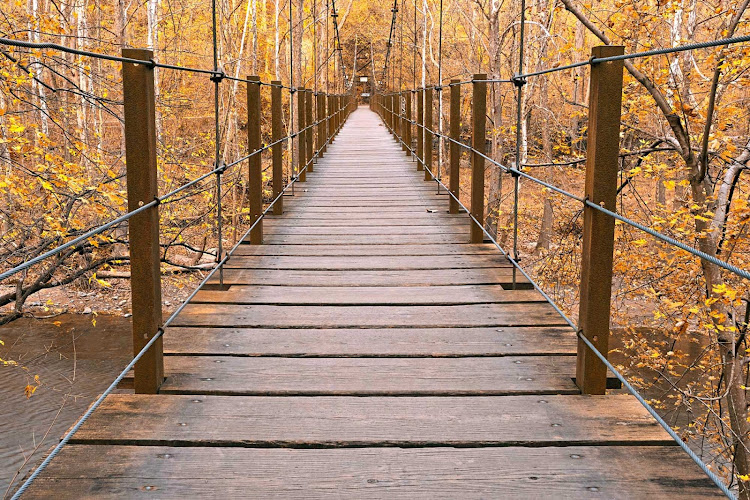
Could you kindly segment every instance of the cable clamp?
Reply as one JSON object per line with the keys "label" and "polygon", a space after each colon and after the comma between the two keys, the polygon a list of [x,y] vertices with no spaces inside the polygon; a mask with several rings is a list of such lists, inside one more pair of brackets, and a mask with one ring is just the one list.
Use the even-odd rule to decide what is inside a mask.
{"label": "cable clamp", "polygon": [[215,83],[221,83],[226,76],[226,75],[223,70],[224,69],[218,68],[216,72],[211,75],[210,80]]}
{"label": "cable clamp", "polygon": [[162,200],[158,195],[154,197],[154,201],[155,201],[157,207],[161,205],[162,201]]}
{"label": "cable clamp", "polygon": [[297,89],[293,87],[291,87],[290,90],[290,94],[295,94],[297,91]]}
{"label": "cable clamp", "polygon": [[510,81],[514,84],[513,85],[519,88],[524,86],[527,82],[526,78],[520,75],[513,75]]}
{"label": "cable clamp", "polygon": [[219,164],[215,169],[216,171],[216,175],[221,175],[225,172],[227,168],[227,164],[222,160]]}

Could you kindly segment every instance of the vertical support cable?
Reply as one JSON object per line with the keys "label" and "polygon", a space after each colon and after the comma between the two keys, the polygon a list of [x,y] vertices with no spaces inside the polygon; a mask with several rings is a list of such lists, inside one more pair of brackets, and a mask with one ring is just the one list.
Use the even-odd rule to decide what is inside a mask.
{"label": "vertical support cable", "polygon": [[417,0],[414,0],[414,31],[413,33],[414,37],[413,54],[412,59],[413,81],[412,89],[416,90],[416,57],[418,40],[417,31]]}
{"label": "vertical support cable", "polygon": [[[524,71],[525,18],[526,3],[525,0],[521,0],[520,28],[519,45],[519,62],[517,75],[513,78],[513,82],[517,90],[517,112],[516,143],[516,169],[521,170],[521,139],[523,105],[523,90],[526,80],[520,77]],[[514,185],[514,196],[513,217],[514,221],[513,234],[513,259],[519,263],[518,248],[518,212],[519,184],[520,178],[518,174],[513,171]],[[516,290],[516,273],[514,268],[512,283],[512,288]]]}
{"label": "vertical support cable", "polygon": [[[217,29],[217,17],[216,0],[212,0],[212,30],[213,52],[213,64],[215,73],[211,78],[214,84],[214,108],[215,142],[215,157],[214,168],[218,169],[221,163],[219,106],[219,86],[222,80],[223,75],[219,75],[218,60]],[[222,262],[223,252],[222,198],[222,192],[221,187],[223,170],[217,170],[216,175],[216,192],[217,246],[216,263]],[[220,286],[224,285],[223,265],[219,270],[219,276]]]}
{"label": "vertical support cable", "polygon": [[[295,126],[294,125],[294,103],[295,85],[294,81],[293,34],[293,0],[289,0],[289,60],[290,74],[289,85],[290,89],[289,110],[290,114],[289,153],[290,169],[289,167],[290,178],[293,178],[295,174],[294,157],[293,153],[294,149]],[[292,195],[294,195],[295,185],[297,183],[292,183]]]}
{"label": "vertical support cable", "polygon": [[[438,66],[438,79],[436,88],[438,103],[438,123],[439,127],[438,146],[438,155],[437,176],[438,182],[441,178],[441,170],[443,162],[443,147],[444,143],[443,136],[443,117],[442,112],[443,108],[442,79],[442,53],[443,31],[443,0],[440,0],[439,10],[439,33]],[[437,192],[440,193],[440,182],[437,183]]]}

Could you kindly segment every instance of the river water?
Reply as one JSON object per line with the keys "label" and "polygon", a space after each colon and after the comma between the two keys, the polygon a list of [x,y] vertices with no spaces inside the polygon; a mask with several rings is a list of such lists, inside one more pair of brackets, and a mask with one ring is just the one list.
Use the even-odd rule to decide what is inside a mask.
{"label": "river water", "polygon": [[[17,488],[19,482],[87,408],[96,397],[103,392],[132,357],[130,320],[121,316],[65,314],[51,319],[41,320],[22,318],[0,328],[0,339],[6,344],[0,347],[0,358],[17,361],[19,366],[0,366],[0,461],[0,497],[4,498],[13,482],[11,490]],[[30,398],[26,397],[24,389],[36,374],[42,384]],[[96,326],[91,323],[95,318]]]}

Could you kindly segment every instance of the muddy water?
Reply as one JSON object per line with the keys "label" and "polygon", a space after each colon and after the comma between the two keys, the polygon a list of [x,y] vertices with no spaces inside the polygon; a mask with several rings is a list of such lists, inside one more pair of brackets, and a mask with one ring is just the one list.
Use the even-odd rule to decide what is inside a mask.
{"label": "muddy water", "polygon": [[[37,463],[86,409],[89,405],[112,381],[132,357],[130,331],[130,320],[119,316],[98,316],[94,327],[91,315],[66,314],[49,320],[20,319],[0,328],[0,339],[6,344],[0,347],[0,358],[17,361],[20,367],[0,366],[0,499],[10,490],[14,490],[33,465]],[[31,398],[25,397],[24,388],[38,374],[41,384]]]}

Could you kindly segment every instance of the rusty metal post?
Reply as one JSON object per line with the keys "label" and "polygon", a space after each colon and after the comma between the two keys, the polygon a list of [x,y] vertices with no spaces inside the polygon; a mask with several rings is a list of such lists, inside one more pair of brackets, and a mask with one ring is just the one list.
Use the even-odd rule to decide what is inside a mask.
{"label": "rusty metal post", "polygon": [[412,149],[412,129],[411,120],[412,116],[411,99],[411,91],[407,90],[405,93],[405,105],[404,128],[404,141],[406,145],[405,150],[407,157],[412,155],[411,147]]}
{"label": "rusty metal post", "polygon": [[[472,127],[472,146],[473,150],[471,159],[472,163],[472,171],[471,214],[480,224],[484,224],[484,181],[485,159],[474,151],[485,153],[486,149],[486,99],[487,91],[486,74],[475,74],[473,78]],[[481,227],[476,224],[471,224],[471,243],[482,243],[484,234]]]}
{"label": "rusty metal post", "polygon": [[311,173],[314,171],[314,163],[313,159],[315,155],[314,152],[314,142],[315,130],[313,116],[313,99],[314,95],[312,89],[306,89],[306,103],[305,112],[307,125],[311,127],[306,135],[307,149],[307,160],[309,163],[307,171]]}
{"label": "rusty metal post", "polygon": [[304,168],[306,163],[306,152],[307,148],[306,135],[307,131],[304,130],[306,126],[306,114],[305,109],[306,93],[304,88],[297,89],[298,99],[298,114],[297,112],[299,129],[298,136],[298,170],[299,182],[306,182],[306,172]]}
{"label": "rusty metal post", "polygon": [[326,137],[325,136],[325,95],[322,91],[316,94],[316,113],[318,125],[317,126],[317,142],[316,144],[319,157],[322,158],[325,152]]}
{"label": "rusty metal post", "polygon": [[[123,62],[122,66],[123,76],[124,109],[128,210],[133,211],[158,197],[154,78],[153,67]],[[137,355],[159,330],[162,324],[159,233],[159,211],[158,204],[133,216],[128,223],[131,273],[131,292],[133,351]],[[135,392],[141,394],[156,394],[164,379],[162,338],[158,338],[135,365],[134,380]],[[153,51],[143,49],[122,49],[123,57],[148,61],[153,59]]]}
{"label": "rusty metal post", "polygon": [[432,174],[429,172],[432,166],[433,156],[433,135],[432,131],[433,121],[433,88],[426,88],[424,95],[424,122],[425,126],[424,143],[424,156],[425,167],[424,180],[427,181],[432,180]]}
{"label": "rusty metal post", "polygon": [[[272,174],[273,198],[276,199],[281,193],[283,189],[283,145],[280,141],[283,136],[282,111],[282,89],[280,81],[272,81],[271,98],[272,134],[271,140],[274,144],[272,147]],[[283,214],[283,196],[278,199],[274,205],[273,210],[273,215],[279,215]]]}
{"label": "rusty metal post", "polygon": [[[620,136],[623,71],[623,60],[592,64],[590,71],[589,121],[585,187],[585,196],[591,202],[612,211],[616,211],[616,198]],[[584,211],[581,268],[579,317],[579,326],[583,335],[604,355],[608,353],[614,237],[614,219],[586,205]],[[583,394],[604,394],[606,389],[606,367],[580,338],[578,342],[576,381]],[[600,46],[592,48],[592,57],[599,58],[622,55],[625,51],[623,46]]]}
{"label": "rusty metal post", "polygon": [[[452,79],[450,89],[450,111],[449,124],[450,130],[449,134],[451,139],[450,144],[449,183],[449,188],[454,197],[459,198],[460,188],[460,162],[461,152],[459,144],[461,123],[460,122],[460,106],[461,90],[458,79]],[[452,197],[450,197],[449,204],[449,213],[455,214],[459,213],[459,203]]]}
{"label": "rusty metal post", "polygon": [[[252,153],[261,149],[261,133],[260,76],[248,76],[247,91],[248,127],[248,152]],[[250,224],[260,219],[263,208],[263,199],[261,153],[249,157],[249,176],[248,187]],[[261,219],[250,233],[248,241],[252,244],[261,244],[263,240],[263,223]]]}
{"label": "rusty metal post", "polygon": [[419,171],[423,170],[424,154],[424,131],[423,127],[424,123],[424,90],[420,88],[417,91],[417,158],[417,170]]}

